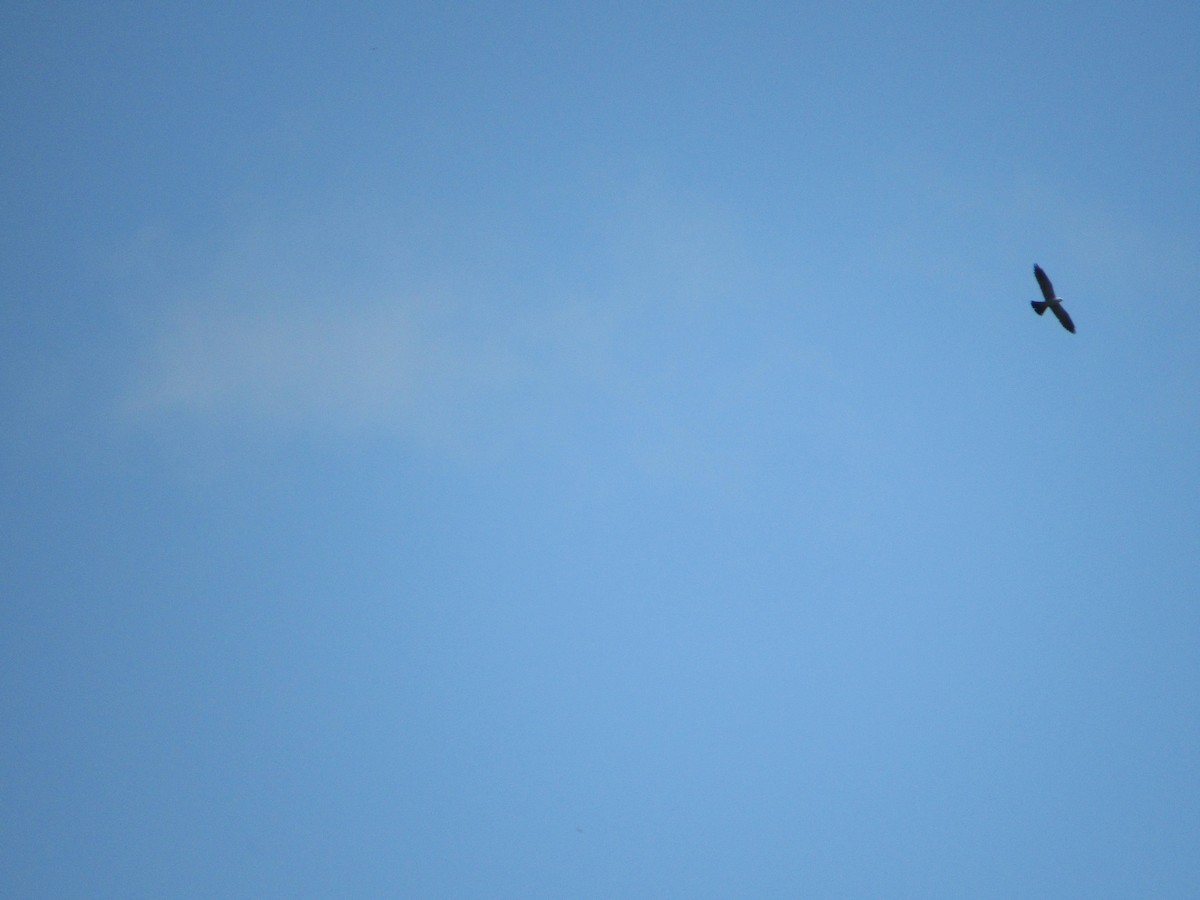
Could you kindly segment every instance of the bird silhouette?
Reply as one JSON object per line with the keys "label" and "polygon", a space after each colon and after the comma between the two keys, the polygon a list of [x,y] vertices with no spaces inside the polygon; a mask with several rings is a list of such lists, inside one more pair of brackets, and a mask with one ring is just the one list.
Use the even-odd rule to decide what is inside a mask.
{"label": "bird silhouette", "polygon": [[1057,296],[1050,280],[1042,268],[1035,262],[1034,267],[1034,273],[1040,287],[1044,300],[1031,302],[1032,308],[1040,316],[1049,308],[1054,314],[1065,329],[1072,333],[1076,331],[1074,323],[1062,304],[1062,298]]}

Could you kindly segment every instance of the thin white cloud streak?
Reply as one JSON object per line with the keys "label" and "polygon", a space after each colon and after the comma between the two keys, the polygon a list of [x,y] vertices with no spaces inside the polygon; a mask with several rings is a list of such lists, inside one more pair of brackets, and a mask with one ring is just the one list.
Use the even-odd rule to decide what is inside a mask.
{"label": "thin white cloud streak", "polygon": [[440,333],[422,318],[415,305],[397,302],[388,306],[359,307],[341,312],[330,309],[189,310],[178,314],[155,338],[139,385],[130,395],[127,407],[148,416],[161,411],[182,411],[217,421],[228,419],[285,425],[319,423],[342,429],[433,431],[448,424],[454,413],[513,382],[520,364],[503,346],[473,345],[464,338]]}
{"label": "thin white cloud streak", "polygon": [[[123,410],[143,423],[188,421],[216,429],[243,428],[282,435],[295,430],[336,434],[389,434],[452,453],[551,454],[623,460],[625,466],[688,477],[709,477],[776,443],[839,443],[848,418],[837,411],[834,368],[826,355],[768,333],[741,335],[741,350],[728,348],[723,325],[738,322],[746,303],[746,272],[731,232],[718,215],[665,201],[634,198],[635,212],[614,225],[609,246],[597,252],[614,260],[598,283],[582,283],[574,272],[556,271],[549,251],[546,283],[526,284],[527,297],[489,288],[487,264],[464,259],[454,278],[443,272],[417,278],[386,261],[398,255],[388,241],[375,238],[376,247],[354,273],[336,258],[323,267],[304,255],[318,243],[311,235],[289,236],[261,227],[204,266],[191,263],[192,283],[179,285],[145,332]],[[822,398],[804,408],[802,395]]]}

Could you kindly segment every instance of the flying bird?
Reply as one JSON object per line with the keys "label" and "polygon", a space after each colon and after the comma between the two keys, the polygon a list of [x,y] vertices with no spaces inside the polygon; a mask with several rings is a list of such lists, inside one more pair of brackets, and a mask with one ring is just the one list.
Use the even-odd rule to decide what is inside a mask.
{"label": "flying bird", "polygon": [[1031,302],[1032,308],[1040,317],[1048,307],[1065,329],[1072,333],[1076,331],[1073,321],[1062,305],[1062,299],[1056,295],[1052,284],[1042,268],[1034,263],[1034,273],[1040,287],[1044,300]]}

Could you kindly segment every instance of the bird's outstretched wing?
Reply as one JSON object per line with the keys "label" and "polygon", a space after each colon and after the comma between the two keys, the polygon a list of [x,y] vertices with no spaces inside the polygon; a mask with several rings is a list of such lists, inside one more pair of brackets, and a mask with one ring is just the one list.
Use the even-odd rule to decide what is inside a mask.
{"label": "bird's outstretched wing", "polygon": [[1039,265],[1034,264],[1034,273],[1044,297],[1048,301],[1054,301],[1056,297],[1051,281]]}
{"label": "bird's outstretched wing", "polygon": [[1049,304],[1049,307],[1065,329],[1074,334],[1076,330],[1071,318],[1063,306],[1061,302]]}

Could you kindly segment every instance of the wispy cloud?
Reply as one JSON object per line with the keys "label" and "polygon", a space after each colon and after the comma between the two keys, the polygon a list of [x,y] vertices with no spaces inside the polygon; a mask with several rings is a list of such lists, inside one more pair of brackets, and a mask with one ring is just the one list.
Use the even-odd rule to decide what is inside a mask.
{"label": "wispy cloud", "polygon": [[360,305],[344,310],[300,304],[295,307],[256,308],[249,297],[246,309],[186,309],[177,311],[153,338],[139,382],[128,398],[129,407],[142,413],[180,411],[217,420],[251,420],[269,424],[324,424],[338,429],[399,430],[427,432],[447,426],[454,409],[481,403],[514,382],[521,365],[504,341],[479,342],[438,328],[417,304],[400,300],[387,304]]}
{"label": "wispy cloud", "polygon": [[[148,305],[135,374],[122,406],[143,421],[194,421],[215,428],[246,427],[273,432],[385,433],[451,448],[572,447],[572,453],[617,455],[635,466],[678,472],[710,472],[754,448],[782,437],[772,404],[788,403],[785,429],[818,432],[827,425],[831,368],[822,354],[802,350],[760,323],[747,325],[749,278],[736,239],[719,214],[653,197],[635,197],[607,228],[606,243],[589,260],[606,259],[604,271],[584,277],[557,261],[556,247],[538,247],[512,267],[538,276],[514,277],[511,270],[490,281],[495,263],[465,254],[451,271],[443,246],[429,265],[405,248],[406,233],[374,223],[342,224],[332,246],[321,242],[324,227],[247,228],[223,249],[198,252],[208,262],[175,267],[188,275],[177,284],[160,277],[156,288],[166,299]],[[816,382],[822,406],[804,413],[801,392]]]}

